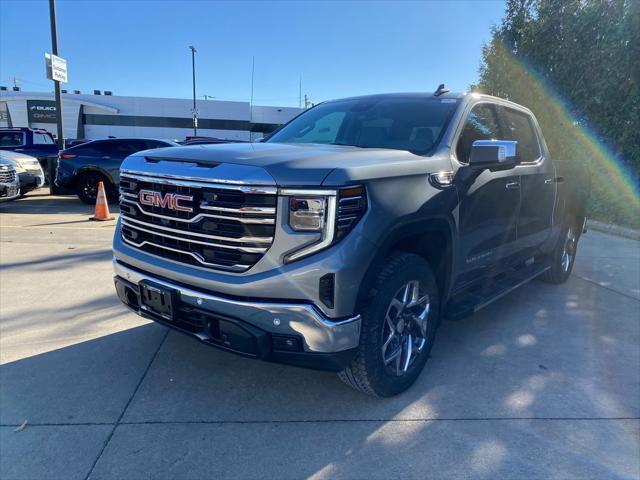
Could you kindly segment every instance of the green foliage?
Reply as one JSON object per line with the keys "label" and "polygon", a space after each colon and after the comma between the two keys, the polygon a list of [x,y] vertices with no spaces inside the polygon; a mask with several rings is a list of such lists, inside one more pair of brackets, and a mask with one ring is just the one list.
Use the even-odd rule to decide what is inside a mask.
{"label": "green foliage", "polygon": [[[640,214],[637,193],[640,165],[640,0],[508,0],[505,18],[493,31],[492,40],[483,49],[477,89],[483,92],[505,98],[529,107],[538,119],[553,158],[581,160],[592,173],[593,185],[590,207],[592,216],[611,222],[640,226]],[[607,154],[593,143],[594,139],[610,149]],[[621,166],[621,170],[612,169],[613,161]],[[635,193],[628,185],[636,185]]]}

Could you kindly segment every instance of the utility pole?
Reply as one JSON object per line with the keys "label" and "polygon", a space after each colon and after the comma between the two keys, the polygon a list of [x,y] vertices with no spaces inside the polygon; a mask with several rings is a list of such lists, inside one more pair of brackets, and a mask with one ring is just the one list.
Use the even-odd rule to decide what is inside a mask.
{"label": "utility pole", "polygon": [[[64,149],[63,114],[60,81],[54,80],[55,91],[56,113],[57,135],[57,143],[60,150]],[[53,55],[58,56],[57,28],[56,11],[56,7],[55,0],[49,0],[50,25],[51,30],[52,50]],[[50,180],[51,188],[53,188],[53,183],[51,180],[51,171],[50,173]]]}
{"label": "utility pole", "polygon": [[254,94],[254,83],[255,63],[255,56],[253,56],[252,59],[251,81],[250,105],[250,121],[252,118],[252,113]]}
{"label": "utility pole", "polygon": [[305,94],[304,97],[304,108],[307,109],[308,109],[311,103],[309,99],[307,94]]}
{"label": "utility pole", "polygon": [[193,97],[193,106],[192,110],[193,116],[193,124],[194,136],[197,136],[197,125],[198,127],[197,114],[198,114],[196,104],[196,85],[195,62],[195,56],[196,50],[194,46],[189,46],[191,51],[192,61],[192,75]]}

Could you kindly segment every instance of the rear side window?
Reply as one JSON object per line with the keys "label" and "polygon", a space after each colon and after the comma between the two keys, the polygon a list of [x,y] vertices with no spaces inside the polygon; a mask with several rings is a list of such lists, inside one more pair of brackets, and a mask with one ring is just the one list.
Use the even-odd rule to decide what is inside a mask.
{"label": "rear side window", "polygon": [[540,149],[534,127],[531,118],[528,114],[513,109],[501,107],[499,113],[503,128],[503,140],[513,140],[517,141],[516,153],[522,163],[534,163],[540,158],[541,154]]}
{"label": "rear side window", "polygon": [[23,136],[23,132],[4,132],[0,134],[0,146],[8,147],[11,146],[20,146],[24,145]]}
{"label": "rear side window", "polygon": [[70,148],[70,153],[86,156],[99,157],[124,158],[136,152],[150,148],[145,141],[139,140],[107,140],[91,142]]}
{"label": "rear side window", "polygon": [[69,153],[74,153],[72,154],[78,155],[94,157],[99,157],[109,155],[108,151],[108,147],[102,142],[90,142],[68,149]]}
{"label": "rear side window", "polygon": [[34,132],[33,135],[33,140],[34,144],[39,144],[52,145],[55,143],[52,138],[48,135],[43,133],[38,133]]}
{"label": "rear side window", "polygon": [[483,140],[500,139],[500,129],[495,106],[491,104],[480,104],[473,107],[466,121],[456,147],[456,153],[458,160],[463,163],[468,163],[473,142],[477,140]]}
{"label": "rear side window", "polygon": [[145,150],[152,149],[161,148],[169,146],[167,143],[161,141],[153,140],[136,140],[135,143],[135,149],[132,153]]}

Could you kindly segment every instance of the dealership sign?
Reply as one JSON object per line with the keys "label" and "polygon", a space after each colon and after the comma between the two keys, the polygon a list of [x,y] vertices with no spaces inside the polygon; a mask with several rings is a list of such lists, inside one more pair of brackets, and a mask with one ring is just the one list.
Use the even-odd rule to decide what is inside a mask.
{"label": "dealership sign", "polygon": [[45,58],[47,78],[51,80],[67,83],[67,64],[66,60],[53,54],[45,53]]}
{"label": "dealership sign", "polygon": [[57,111],[55,101],[43,100],[27,100],[28,119],[29,123],[56,123]]}

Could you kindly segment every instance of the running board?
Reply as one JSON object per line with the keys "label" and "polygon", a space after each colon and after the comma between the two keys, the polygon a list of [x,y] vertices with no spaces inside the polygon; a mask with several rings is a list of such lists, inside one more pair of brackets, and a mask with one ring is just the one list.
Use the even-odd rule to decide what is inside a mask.
{"label": "running board", "polygon": [[547,265],[534,264],[515,271],[503,279],[491,281],[490,286],[482,292],[470,291],[461,294],[451,299],[445,312],[445,318],[451,320],[455,320],[463,318],[476,312],[539,276],[551,267]]}

